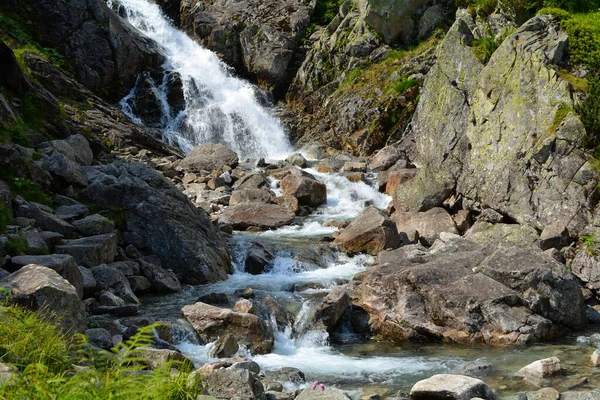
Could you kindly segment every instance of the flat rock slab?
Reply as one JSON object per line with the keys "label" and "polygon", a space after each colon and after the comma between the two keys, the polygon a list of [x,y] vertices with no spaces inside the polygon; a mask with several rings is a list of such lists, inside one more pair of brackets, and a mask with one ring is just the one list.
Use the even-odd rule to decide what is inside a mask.
{"label": "flat rock slab", "polygon": [[295,214],[287,208],[279,205],[259,203],[254,202],[252,203],[241,203],[229,207],[222,212],[219,218],[219,222],[230,225],[235,229],[240,230],[244,230],[252,226],[265,230],[272,229],[282,226],[291,224]]}
{"label": "flat rock slab", "polygon": [[117,236],[114,234],[104,234],[67,241],[65,245],[56,246],[55,251],[60,254],[69,254],[74,258],[78,265],[90,267],[102,264],[113,262],[117,251]]}
{"label": "flat rock slab", "polygon": [[439,374],[418,382],[411,388],[410,396],[412,400],[470,400],[476,397],[488,400],[495,400],[497,397],[489,387],[481,380],[461,375],[443,374]]}

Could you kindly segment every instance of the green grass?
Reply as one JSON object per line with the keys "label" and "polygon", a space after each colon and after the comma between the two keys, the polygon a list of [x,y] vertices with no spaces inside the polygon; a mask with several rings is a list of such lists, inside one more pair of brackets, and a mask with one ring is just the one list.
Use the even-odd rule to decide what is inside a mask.
{"label": "green grass", "polygon": [[7,384],[0,386],[0,399],[42,399],[65,400],[79,399],[84,400],[109,399],[117,400],[144,399],[195,399],[203,391],[199,381],[188,373],[190,365],[172,361],[153,370],[147,370],[147,363],[135,349],[152,345],[154,341],[153,326],[141,328],[131,340],[109,351],[96,351],[86,344],[85,340],[82,336],[66,337],[51,320],[43,319],[34,312],[6,305],[0,307],[0,361],[15,366],[19,372],[16,377]]}
{"label": "green grass", "polygon": [[19,235],[15,236],[10,236],[8,240],[5,245],[4,250],[7,254],[14,257],[15,256],[26,254],[29,247],[27,241],[22,236]]}
{"label": "green grass", "polygon": [[6,226],[11,224],[12,222],[12,212],[10,208],[5,205],[3,201],[0,200],[0,232],[3,232]]}
{"label": "green grass", "polygon": [[24,199],[28,201],[35,202],[46,205],[51,206],[53,203],[51,199],[41,188],[38,184],[27,178],[18,177],[12,179],[9,183],[13,194],[20,196]]}
{"label": "green grass", "polygon": [[595,71],[600,70],[600,12],[589,14],[572,14],[572,17],[561,22],[561,27],[566,31],[569,36],[569,50],[570,61],[575,64],[583,64]]}
{"label": "green grass", "polygon": [[397,94],[401,94],[411,87],[418,86],[420,82],[414,79],[410,79],[403,77],[401,79],[396,82],[393,88],[393,89]]}

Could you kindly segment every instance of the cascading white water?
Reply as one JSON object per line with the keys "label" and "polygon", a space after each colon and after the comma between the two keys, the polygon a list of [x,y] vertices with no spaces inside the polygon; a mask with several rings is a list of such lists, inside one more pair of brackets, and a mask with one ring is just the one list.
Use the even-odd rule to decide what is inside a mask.
{"label": "cascading white water", "polygon": [[[196,145],[202,143],[222,143],[238,153],[241,159],[265,157],[274,158],[282,158],[292,150],[281,123],[266,109],[260,105],[256,97],[256,89],[250,84],[233,76],[227,67],[216,54],[202,47],[184,33],[176,29],[162,13],[158,5],[151,3],[147,0],[117,0],[131,25],[162,46],[166,57],[165,70],[174,72],[180,75],[185,99],[185,110],[177,115],[171,115],[163,109],[163,128],[165,140],[180,147],[184,152],[188,152]],[[141,120],[126,106],[126,99],[123,109],[136,123]],[[166,98],[165,85],[156,85],[153,89],[164,91],[158,97],[159,101]]]}

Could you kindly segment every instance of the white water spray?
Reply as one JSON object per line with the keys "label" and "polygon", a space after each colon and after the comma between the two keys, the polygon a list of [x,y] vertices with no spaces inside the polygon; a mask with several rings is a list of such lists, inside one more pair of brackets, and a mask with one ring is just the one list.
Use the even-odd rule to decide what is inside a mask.
{"label": "white water spray", "polygon": [[[227,67],[216,54],[202,47],[184,33],[176,29],[162,13],[158,5],[151,3],[147,0],[117,0],[129,22],[141,32],[156,42],[162,47],[167,60],[164,66],[165,71],[177,73],[181,78],[185,101],[185,111],[172,116],[161,103],[163,115],[162,125],[165,140],[180,147],[184,152],[188,152],[196,145],[202,143],[221,143],[238,153],[241,159],[265,157],[274,158],[283,158],[292,151],[280,122],[260,105],[256,97],[256,88],[250,84],[233,76]],[[167,97],[165,84],[152,88],[163,92],[156,98],[160,102]],[[123,112],[128,113],[132,120],[139,122],[139,117],[133,114],[130,107],[123,107]],[[135,93],[130,93],[126,103]]]}

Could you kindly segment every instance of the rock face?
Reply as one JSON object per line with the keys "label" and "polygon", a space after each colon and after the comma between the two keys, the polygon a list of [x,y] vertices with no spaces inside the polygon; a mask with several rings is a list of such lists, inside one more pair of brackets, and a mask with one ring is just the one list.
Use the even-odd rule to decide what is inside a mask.
{"label": "rock face", "polygon": [[12,291],[12,301],[22,306],[39,312],[50,317],[55,316],[58,320],[63,331],[72,333],[83,332],[87,324],[86,317],[83,304],[77,292],[73,286],[52,269],[32,264],[25,266],[18,271],[1,280],[0,285]]}
{"label": "rock face", "polygon": [[135,81],[137,74],[144,70],[158,70],[165,59],[152,42],[138,33],[118,16],[102,0],[70,0],[66,1],[50,0],[38,0],[28,1],[16,0],[8,3],[8,11],[19,14],[34,22],[35,28],[31,32],[38,43],[45,47],[57,49],[71,61],[79,81],[92,90],[104,88],[114,92],[119,97],[125,95]]}
{"label": "rock face", "polygon": [[416,212],[400,212],[394,213],[391,217],[396,224],[398,232],[405,232],[409,237],[416,236],[425,246],[431,246],[439,237],[440,233],[445,232],[458,234],[458,231],[452,218],[447,211],[442,208],[437,207],[422,213]]}
{"label": "rock face", "polygon": [[473,398],[479,398],[489,400],[494,400],[498,398],[489,387],[481,380],[461,375],[439,374],[418,382],[411,388],[410,397],[413,400],[443,400],[447,399],[458,400],[470,400]]}
{"label": "rock face", "polygon": [[181,25],[188,33],[201,39],[204,45],[215,52],[222,54],[224,60],[242,74],[249,75],[257,80],[262,87],[272,91],[279,97],[284,94],[295,70],[294,65],[299,59],[298,49],[306,29],[310,23],[310,18],[315,4],[296,0],[288,0],[282,1],[270,0],[260,3],[253,0],[246,0],[235,2],[220,0],[209,4],[205,3],[200,6],[192,0],[182,0],[180,9]]}
{"label": "rock face", "polygon": [[381,251],[385,249],[394,249],[401,245],[402,241],[398,233],[394,222],[390,220],[384,212],[374,207],[368,207],[345,229],[336,237],[335,242],[343,251],[350,253],[366,252],[372,255],[376,255]]}
{"label": "rock face", "polygon": [[231,225],[235,229],[244,230],[250,227],[257,227],[264,230],[272,229],[292,223],[295,214],[287,208],[280,205],[252,202],[250,203],[240,203],[229,207],[220,214],[219,221],[222,223]]}
{"label": "rock face", "polygon": [[382,252],[377,259],[379,265],[369,270],[354,292],[353,303],[370,314],[370,325],[374,332],[389,339],[442,340],[463,343],[527,343],[550,338],[564,330],[581,327],[586,324],[583,299],[577,279],[567,268],[539,250],[531,250],[505,245],[481,245],[462,238],[456,238],[435,246],[429,251],[418,245],[410,245],[391,252]]}
{"label": "rock face", "polygon": [[141,164],[114,163],[106,166],[91,167],[87,170],[90,181],[89,187],[82,191],[81,196],[107,209],[117,210],[126,230],[146,238],[146,247],[161,258],[162,264],[173,270],[181,282],[192,284],[211,282],[225,279],[230,271],[230,263],[229,256],[218,230],[210,222],[205,212],[194,207],[185,196],[170,182],[166,180],[157,172]]}
{"label": "rock face", "polygon": [[281,180],[280,185],[284,195],[289,195],[295,197],[300,205],[306,205],[312,207],[316,207],[326,202],[327,200],[327,193],[325,184],[316,180],[301,176],[288,175]]}
{"label": "rock face", "polygon": [[226,333],[234,335],[238,339],[238,343],[246,345],[253,354],[262,354],[269,353],[273,346],[274,340],[270,325],[253,314],[233,312],[232,310],[220,308],[199,302],[194,304],[183,307],[182,311],[184,315],[192,325],[202,340],[208,342],[216,340]]}
{"label": "rock face", "polygon": [[198,171],[207,171],[220,170],[225,166],[235,168],[238,163],[238,157],[236,153],[221,144],[201,144],[193,149],[192,152],[185,157],[180,164],[180,167],[185,170]]}
{"label": "rock face", "polygon": [[561,222],[575,236],[591,220],[590,211],[596,202],[593,195],[599,176],[588,161],[589,157],[577,145],[586,132],[576,115],[570,114],[561,120],[557,115],[561,109],[574,107],[569,86],[550,65],[560,64],[564,60],[567,37],[549,16],[538,15],[521,26],[517,32],[506,39],[485,66],[476,58],[471,47],[474,37],[467,23],[459,17],[438,49],[436,64],[426,76],[420,101],[413,119],[413,131],[402,143],[411,148],[410,159],[420,170],[418,176],[398,187],[394,195],[394,204],[397,211],[423,211],[438,206],[454,191],[462,195],[466,204],[473,208],[492,208],[522,224],[529,223],[540,231],[552,223]]}

